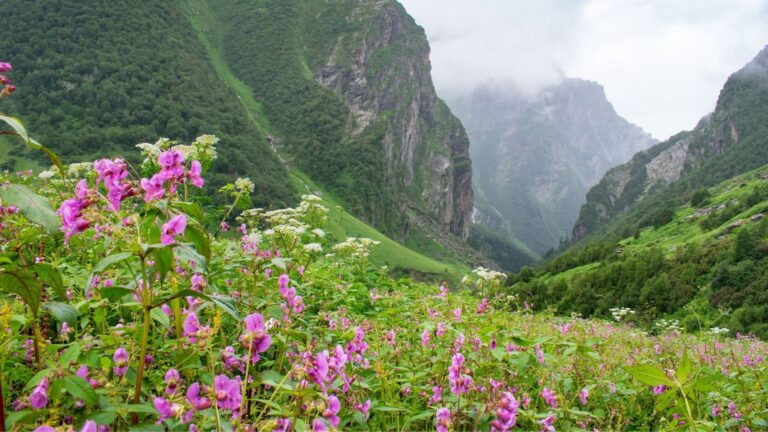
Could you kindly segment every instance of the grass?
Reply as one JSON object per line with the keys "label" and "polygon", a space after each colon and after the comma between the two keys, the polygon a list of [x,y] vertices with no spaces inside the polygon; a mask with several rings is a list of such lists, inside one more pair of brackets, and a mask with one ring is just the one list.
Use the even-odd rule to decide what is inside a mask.
{"label": "grass", "polygon": [[325,206],[329,208],[329,222],[326,230],[338,240],[342,240],[348,237],[364,237],[379,241],[381,244],[375,248],[371,255],[371,262],[377,266],[387,266],[398,272],[404,272],[413,276],[427,276],[431,278],[439,278],[451,280],[456,280],[470,271],[468,267],[454,263],[443,263],[421,254],[389,238],[374,228],[344,210],[340,200],[323,191],[304,174],[296,170],[291,170],[291,182],[299,193],[308,193],[315,194],[321,197]]}

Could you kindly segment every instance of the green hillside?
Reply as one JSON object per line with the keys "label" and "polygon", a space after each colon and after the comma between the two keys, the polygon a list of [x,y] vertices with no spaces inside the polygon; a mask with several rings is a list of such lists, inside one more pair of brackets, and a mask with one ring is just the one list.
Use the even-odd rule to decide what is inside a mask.
{"label": "green hillside", "polygon": [[574,312],[590,316],[610,317],[612,308],[628,307],[636,311],[636,320],[649,327],[660,318],[677,318],[689,330],[699,330],[717,326],[727,328],[734,332],[752,332],[761,337],[768,337],[768,299],[765,288],[768,277],[768,220],[762,216],[768,213],[768,165],[699,191],[691,202],[670,209],[663,217],[652,221],[652,225],[616,242],[594,242],[568,251],[536,269],[526,269],[510,280],[510,290],[538,309],[552,308],[563,314]]}
{"label": "green hillside", "polygon": [[[279,206],[294,200],[286,178],[287,174],[268,146],[264,133],[254,126],[232,90],[220,79],[206,50],[174,2],[156,1],[143,2],[141,8],[130,2],[39,1],[34,4],[19,0],[2,3],[7,15],[0,30],[3,58],[14,63],[13,79],[18,88],[13,98],[4,98],[0,104],[0,111],[22,117],[39,141],[44,142],[69,162],[119,154],[135,162],[138,154],[134,146],[163,136],[188,142],[202,134],[215,134],[221,138],[216,169],[209,182],[212,189],[238,175],[249,176],[256,185],[255,198],[260,205]],[[27,153],[13,152],[12,156],[20,160],[37,156]]]}

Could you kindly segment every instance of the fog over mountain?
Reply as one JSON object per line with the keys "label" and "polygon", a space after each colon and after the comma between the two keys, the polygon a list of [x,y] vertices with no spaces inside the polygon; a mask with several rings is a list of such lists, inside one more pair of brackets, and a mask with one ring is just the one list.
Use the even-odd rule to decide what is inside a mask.
{"label": "fog over mountain", "polygon": [[661,139],[688,127],[713,108],[721,85],[732,71],[749,61],[768,39],[768,3],[761,0],[713,0],[699,1],[677,0],[545,0],[533,2],[521,0],[483,0],[472,2],[457,0],[401,0],[406,8],[425,29],[430,40],[434,80],[439,93],[447,97],[470,91],[479,84],[495,81],[514,84],[520,91],[534,94],[541,88],[555,83],[565,76],[594,80],[604,86],[608,99],[620,114]]}

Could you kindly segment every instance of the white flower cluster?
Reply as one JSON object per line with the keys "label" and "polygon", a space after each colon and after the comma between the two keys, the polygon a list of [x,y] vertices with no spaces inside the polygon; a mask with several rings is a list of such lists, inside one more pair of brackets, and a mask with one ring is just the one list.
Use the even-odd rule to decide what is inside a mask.
{"label": "white flower cluster", "polygon": [[79,178],[92,171],[93,169],[93,162],[81,162],[77,163],[69,164],[67,168],[67,175],[71,177]]}
{"label": "white flower cluster", "polygon": [[635,311],[630,308],[623,307],[619,308],[611,308],[610,311],[615,321],[620,322],[626,318],[629,315],[635,314]]}
{"label": "white flower cluster", "polygon": [[727,328],[714,327],[709,330],[709,334],[716,335],[725,335],[729,333],[731,331]]}
{"label": "white flower cluster", "polygon": [[471,271],[483,280],[487,282],[502,282],[507,279],[507,275],[501,272],[490,270],[483,267],[478,267]]}
{"label": "white flower cluster", "polygon": [[161,138],[154,143],[143,143],[136,145],[145,157],[144,163],[150,163],[154,162],[162,151],[169,150],[180,151],[186,159],[191,159],[210,162],[217,158],[217,152],[215,146],[219,139],[213,135],[201,135],[190,145],[177,144],[176,142],[167,138]]}
{"label": "white flower cluster", "polygon": [[363,257],[368,257],[372,248],[380,244],[381,242],[366,238],[361,238],[349,237],[344,242],[333,245],[333,251],[338,254],[343,255],[347,255]]}
{"label": "white flower cluster", "polygon": [[238,178],[234,183],[235,189],[241,193],[246,192],[251,193],[255,190],[255,186],[253,182],[248,178]]}
{"label": "white flower cluster", "polygon": [[38,178],[45,180],[55,177],[57,173],[52,169],[51,170],[47,170],[43,171],[38,174]]}
{"label": "white flower cluster", "polygon": [[322,251],[322,247],[323,246],[318,243],[308,243],[303,246],[303,248],[306,252],[313,253],[321,253]]}
{"label": "white flower cluster", "polygon": [[681,331],[679,320],[675,319],[672,320],[660,319],[654,323],[654,327],[658,328],[660,331],[672,333],[673,332],[678,333],[682,332]]}

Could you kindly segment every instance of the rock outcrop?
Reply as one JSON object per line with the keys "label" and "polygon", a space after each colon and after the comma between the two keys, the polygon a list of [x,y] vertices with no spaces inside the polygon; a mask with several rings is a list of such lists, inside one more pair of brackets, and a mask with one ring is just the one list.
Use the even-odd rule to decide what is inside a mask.
{"label": "rock outcrop", "polygon": [[[680,133],[645,151],[638,153],[628,162],[612,169],[587,193],[587,199],[572,230],[572,240],[578,240],[614,219],[618,215],[635,208],[638,203],[659,193],[664,195],[664,200],[667,204],[679,202],[698,188],[707,186],[768,163],[768,155],[765,151],[768,131],[768,48],[767,46],[751,62],[729,77],[720,94],[714,111],[700,120],[692,131]],[[638,214],[630,218],[630,222],[640,223],[644,215]]]}

